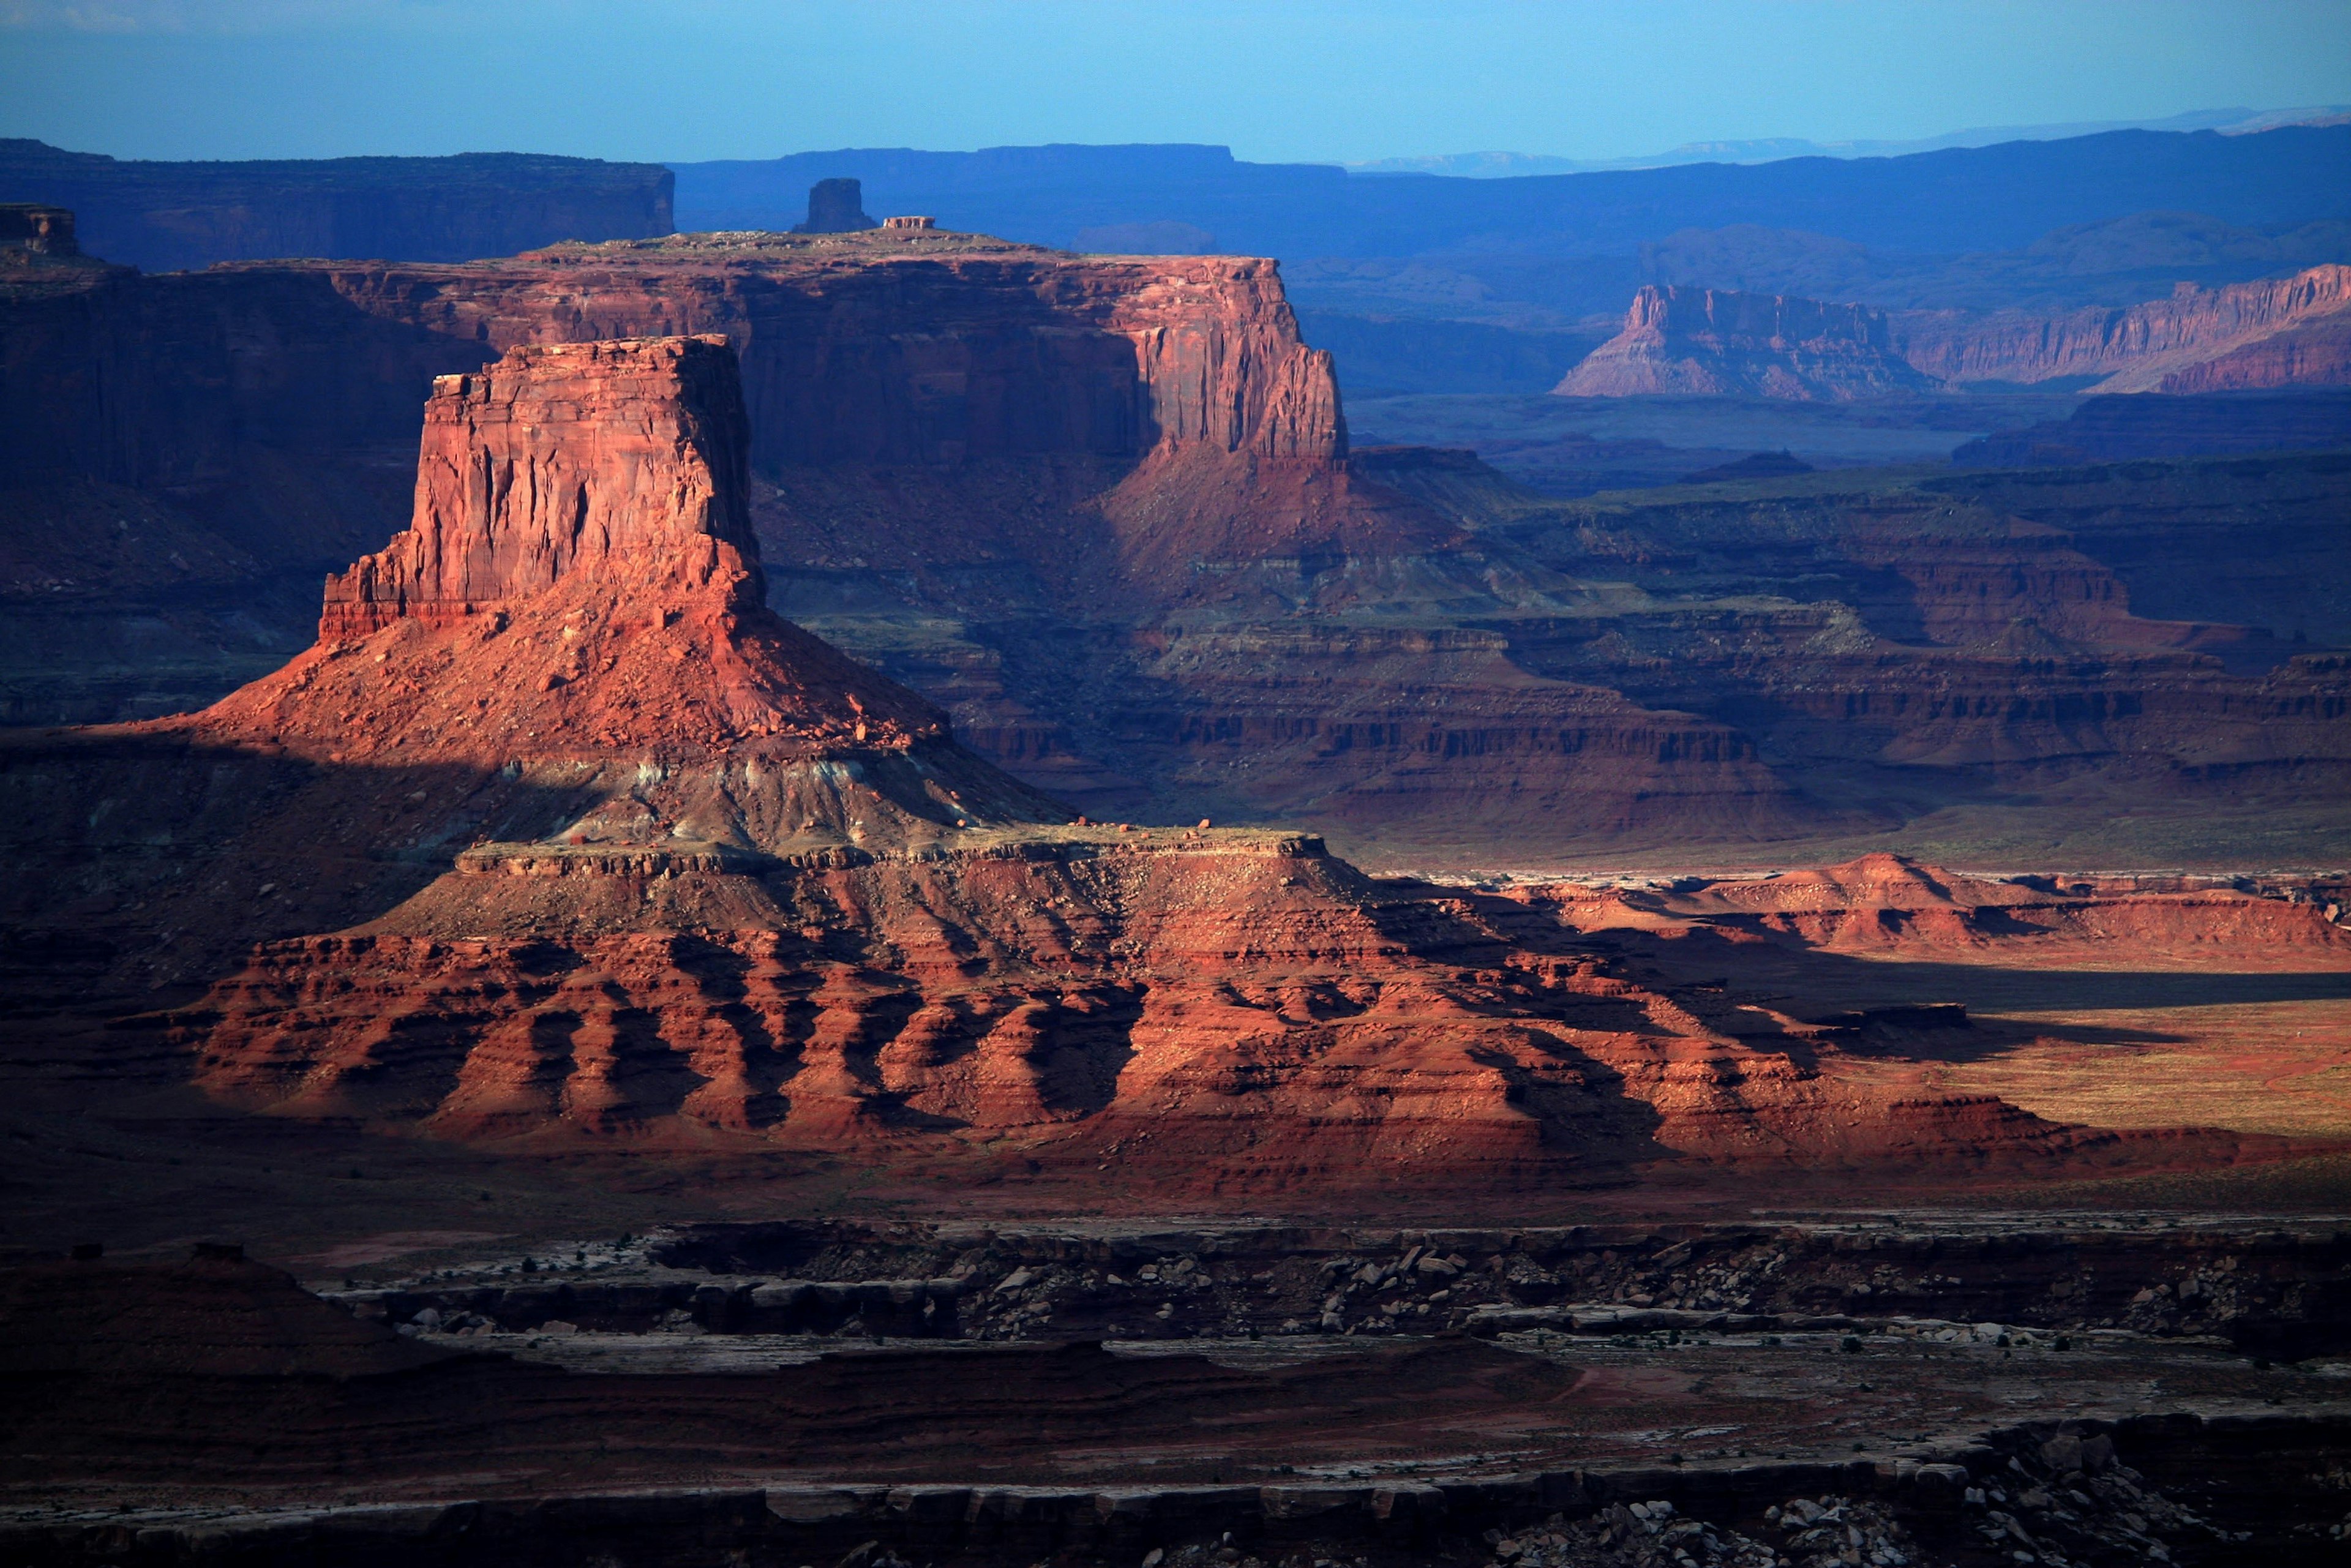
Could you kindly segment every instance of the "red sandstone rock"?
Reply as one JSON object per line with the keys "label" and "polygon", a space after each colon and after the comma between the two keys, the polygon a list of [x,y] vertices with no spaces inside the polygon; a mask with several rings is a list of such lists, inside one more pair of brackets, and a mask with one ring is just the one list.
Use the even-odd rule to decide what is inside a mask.
{"label": "red sandstone rock", "polygon": [[[1083,259],[963,235],[916,234],[885,247],[876,237],[688,236],[441,267],[246,267],[103,287],[36,312],[11,367],[82,366],[1,378],[0,464],[60,452],[174,498],[246,475],[236,556],[225,564],[104,493],[8,513],[35,641],[104,663],[152,592],[344,561],[382,543],[350,502],[381,488],[389,443],[415,450],[415,409],[435,371],[470,373],[495,347],[667,329],[723,330],[741,347],[755,464],[752,507],[779,608],[872,618],[854,650],[953,708],[967,745],[1102,815],[1168,808],[1381,831],[1481,864],[1504,846],[1769,839],[1848,829],[1803,775],[1859,763],[2128,768],[2137,800],[2189,768],[2335,763],[2346,745],[2329,672],[2298,663],[2257,684],[2181,653],[2244,643],[2230,621],[2339,640],[2325,620],[2332,558],[2203,538],[2181,509],[2163,547],[2067,546],[2064,517],[2041,524],[1919,489],[1756,506],[1734,500],[1661,528],[1673,507],[1549,507],[1485,471],[1437,474],[1351,457],[1329,365],[1300,341],[1272,264],[1235,258]],[[541,699],[514,710],[518,755],[588,716],[627,737],[653,686],[583,680],[601,661],[510,642],[482,674]],[[2205,596],[2162,625],[2130,615],[2114,562],[2153,557],[2176,578],[2269,572],[2261,590]],[[411,702],[395,756],[484,716],[436,708],[423,689],[348,695],[351,712]],[[136,551],[118,531],[96,571],[84,559],[117,517],[139,523]],[[715,698],[679,734],[732,733]],[[167,356],[124,357],[140,340],[171,346]]]}
{"label": "red sandstone rock", "polygon": [[644,590],[695,592],[725,575],[748,605],[762,598],[744,491],[747,446],[734,357],[720,337],[520,348],[481,374],[441,377],[427,405],[413,524],[388,548],[328,582],[321,639],[367,635],[403,617],[438,624],[532,596],[570,573],[632,572]]}
{"label": "red sandstone rock", "polygon": [[[2204,289],[2182,284],[2171,298],[2124,309],[2089,309],[2052,317],[2007,312],[1978,318],[1959,313],[1913,313],[1896,321],[1895,336],[1901,353],[1919,370],[1949,381],[2040,382],[2061,377],[2102,375],[2092,392],[2191,392],[2298,384],[2344,384],[2346,373],[2340,341],[2351,297],[2351,266],[2327,265],[2309,268],[2293,277]],[[2300,343],[2264,350],[2262,344],[2292,334]]]}
{"label": "red sandstone rock", "polygon": [[1802,401],[1843,401],[1930,388],[1935,383],[1903,361],[1892,346],[1885,314],[1865,307],[1671,285],[1641,287],[1617,336],[1596,349],[1552,390],[1556,396],[1622,396],[1660,393],[1756,395]]}
{"label": "red sandstone rock", "polygon": [[2297,967],[2351,952],[2351,931],[2334,922],[2320,903],[2266,894],[2213,880],[2119,875],[1987,879],[1878,852],[1842,865],[1741,878],[1689,878],[1665,889],[1594,888],[1571,883],[1531,887],[1518,894],[1581,932],[1629,931],[1687,937],[1696,934],[1739,943],[1762,939],[1805,952],[1859,953],[1917,961],[2007,955],[2011,962],[2043,962],[2051,952],[2070,954],[2085,967],[2105,967],[2118,955],[2236,951],[2291,952]]}
{"label": "red sandstone rock", "polygon": [[2213,358],[2165,374],[2157,391],[2175,394],[2249,390],[2291,386],[2351,386],[2351,308],[2314,317],[2234,348]]}
{"label": "red sandstone rock", "polygon": [[866,672],[767,610],[746,507],[746,443],[734,355],[717,337],[518,348],[482,373],[441,379],[429,407],[412,526],[382,550],[329,580],[319,643],[283,670],[180,724],[208,737],[266,735],[276,743],[333,748],[337,760],[391,756],[488,763],[636,747],[711,756],[747,746],[796,755],[831,744],[894,749],[945,733],[941,716],[920,698]]}

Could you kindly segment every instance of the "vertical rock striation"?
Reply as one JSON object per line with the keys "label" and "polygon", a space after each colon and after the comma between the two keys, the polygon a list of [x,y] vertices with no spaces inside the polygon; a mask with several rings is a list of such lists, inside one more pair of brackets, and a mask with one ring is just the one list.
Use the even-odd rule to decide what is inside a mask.
{"label": "vertical rock striation", "polygon": [[752,604],[764,593],[746,503],[747,441],[735,358],[721,337],[521,347],[482,372],[439,377],[426,408],[412,528],[327,583],[321,637],[364,636],[402,617],[437,622],[538,593],[571,570],[633,569],[696,589],[724,575]]}

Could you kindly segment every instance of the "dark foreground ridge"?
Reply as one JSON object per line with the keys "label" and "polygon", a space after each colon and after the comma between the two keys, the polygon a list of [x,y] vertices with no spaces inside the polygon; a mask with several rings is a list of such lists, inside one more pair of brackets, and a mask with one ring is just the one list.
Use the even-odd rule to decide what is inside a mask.
{"label": "dark foreground ridge", "polygon": [[[2226,1343],[2230,1325],[2302,1322],[2304,1341],[2342,1352],[2347,1237],[2320,1227],[1880,1218],[1769,1226],[1408,1232],[1290,1227],[716,1225],[478,1264],[321,1298],[220,1246],[183,1263],[37,1260],[0,1273],[1,1552],[13,1563],[495,1563],[973,1564],[1656,1564],[2322,1563],[2342,1549],[2351,1428],[2339,1364],[2276,1364]],[[1332,1301],[1322,1321],[1263,1325],[1237,1301]]]}
{"label": "dark foreground ridge", "polygon": [[799,1487],[585,1494],[527,1500],[244,1511],[183,1509],[0,1522],[0,1545],[21,1563],[551,1563],[583,1560],[616,1564],[835,1561],[848,1568],[1144,1562],[1164,1568],[1219,1564],[1592,1563],[1731,1565],[2034,1562],[2316,1564],[2338,1560],[2344,1529],[2304,1486],[2351,1454],[2351,1412],[2039,1423],[1985,1432],[1976,1442],[1928,1454],[1815,1464],[1739,1461],[1514,1475],[1456,1482],[1089,1490],[948,1485]]}

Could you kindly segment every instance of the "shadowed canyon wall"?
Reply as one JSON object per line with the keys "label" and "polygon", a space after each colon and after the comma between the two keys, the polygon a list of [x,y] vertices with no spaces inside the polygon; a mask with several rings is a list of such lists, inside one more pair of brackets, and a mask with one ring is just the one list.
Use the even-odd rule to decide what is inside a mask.
{"label": "shadowed canyon wall", "polygon": [[[15,948],[99,950],[103,978],[26,1014],[107,1005],[142,983],[190,998],[130,1025],[225,1102],[465,1141],[710,1140],[988,1167],[1008,1157],[1082,1176],[1129,1137],[1176,1190],[1508,1182],[1666,1161],[2079,1169],[2153,1153],[1980,1096],[1843,1082],[1797,1019],[1763,1044],[1573,949],[1571,930],[1538,909],[1371,880],[1305,834],[1092,826],[956,746],[928,703],[841,657],[759,603],[734,354],[712,337],[518,345],[486,370],[443,379],[429,407],[410,528],[331,583],[319,640],[286,667],[197,714],[120,727],[11,734],[0,747],[14,878],[0,905]],[[209,788],[211,805],[157,857],[152,830]],[[402,865],[367,885],[338,872],[345,860]]]}

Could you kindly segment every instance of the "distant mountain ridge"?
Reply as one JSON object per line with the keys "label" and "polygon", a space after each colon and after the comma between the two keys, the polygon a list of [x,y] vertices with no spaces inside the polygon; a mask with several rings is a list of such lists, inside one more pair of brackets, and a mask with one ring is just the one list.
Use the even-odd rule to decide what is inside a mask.
{"label": "distant mountain ridge", "polygon": [[2071,122],[1971,128],[1925,139],[1819,141],[1802,138],[1719,140],[1685,143],[1660,153],[1610,159],[1577,159],[1553,155],[1496,152],[1396,157],[1344,162],[1342,166],[1357,174],[1419,173],[1479,179],[1658,168],[1701,162],[1755,163],[1811,155],[1843,158],[1882,157],[2021,141],[2055,141],[2124,130],[2184,132],[2209,130],[2226,135],[2252,134],[2285,126],[2334,124],[2351,117],[2351,106],[2329,105],[2267,110],[2235,108],[2193,111],[2155,120]]}
{"label": "distant mountain ridge", "polygon": [[1891,251],[1941,255],[2021,248],[2055,229],[2152,211],[2199,213],[2231,225],[2261,228],[2351,217],[2351,125],[2285,128],[2255,135],[2124,131],[2055,141],[2022,141],[1874,159],[1798,158],[1761,164],[1699,163],[1670,168],[1478,181],[1413,175],[1355,178],[1335,165],[1245,163],[1222,147],[1057,145],[949,153],[901,149],[848,149],[774,159],[675,164],[677,223],[684,230],[788,228],[805,215],[808,188],[822,178],[859,178],[872,211],[934,214],[941,226],[1067,248],[1087,228],[1177,222],[1211,234],[1223,251],[1296,259],[1327,256],[1391,257],[1454,251],[1487,256],[1625,256],[1680,231],[1749,223],[1821,235]]}

